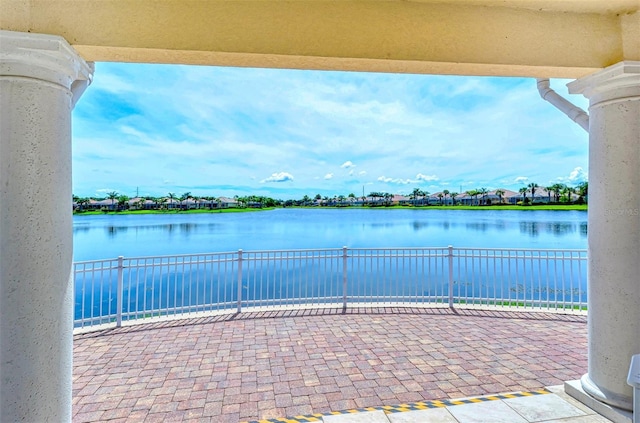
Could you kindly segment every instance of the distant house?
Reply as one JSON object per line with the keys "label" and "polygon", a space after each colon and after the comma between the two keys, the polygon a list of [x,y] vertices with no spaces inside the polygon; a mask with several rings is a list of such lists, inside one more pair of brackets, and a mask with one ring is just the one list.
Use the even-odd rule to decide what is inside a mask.
{"label": "distant house", "polygon": [[[450,196],[450,194],[446,194],[446,195],[442,192],[438,192],[431,194],[428,198],[428,205],[453,205],[453,200]],[[456,196],[456,203],[459,204],[459,200],[460,196]]]}
{"label": "distant house", "polygon": [[[511,190],[498,188],[498,189],[492,190],[484,194],[470,195],[465,192],[460,194],[456,198],[456,203],[463,205],[485,205],[508,204],[516,204],[512,201],[513,196],[517,196],[521,194]],[[497,193],[498,190],[505,192],[500,196]]]}
{"label": "distant house", "polygon": [[179,201],[180,207],[181,209],[188,210],[196,208],[196,200],[192,198],[187,198]]}
{"label": "distant house", "polygon": [[179,200],[174,198],[174,199],[166,197],[162,199],[167,209],[175,209],[180,207],[180,202]]}
{"label": "distant house", "polygon": [[218,203],[218,207],[221,208],[237,208],[238,206],[238,201],[234,199],[226,197],[220,197]]}
{"label": "distant house", "polygon": [[393,205],[407,205],[411,202],[410,201],[409,197],[403,195],[395,194],[394,194],[391,201]]}
{"label": "distant house", "polygon": [[212,209],[218,207],[218,202],[214,200],[204,199],[206,198],[201,198],[199,199],[195,199],[195,206],[197,209],[206,208]]}
{"label": "distant house", "polygon": [[[505,189],[501,189],[503,192],[500,197],[497,193],[498,189],[488,192],[484,197],[484,204],[488,205],[503,204],[509,204],[509,198],[520,193]],[[478,195],[479,199],[483,199],[481,195]]]}
{"label": "distant house", "polygon": [[457,204],[466,205],[473,205],[477,204],[477,198],[471,196],[466,193],[460,193],[456,198],[456,202]]}
{"label": "distant house", "polygon": [[140,197],[135,197],[127,201],[130,210],[152,210],[157,209],[158,205],[155,201],[147,199]]}
{"label": "distant house", "polygon": [[[508,204],[516,204],[519,202],[524,201],[525,195],[529,202],[539,204],[547,204],[554,201],[554,192],[549,191],[542,187],[540,187],[535,190],[535,194],[533,198],[532,197],[530,189],[528,189],[526,193],[512,192],[508,197]],[[572,195],[572,200],[576,199],[579,197],[576,195]]]}
{"label": "distant house", "polygon": [[92,203],[89,203],[97,209],[116,210],[118,205],[118,204],[117,200],[113,200],[106,198],[108,199],[98,200],[92,200]]}

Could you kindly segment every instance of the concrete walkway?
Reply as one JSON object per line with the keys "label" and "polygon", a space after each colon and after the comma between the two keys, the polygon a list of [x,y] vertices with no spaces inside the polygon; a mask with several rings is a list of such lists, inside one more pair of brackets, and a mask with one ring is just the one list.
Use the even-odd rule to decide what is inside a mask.
{"label": "concrete walkway", "polygon": [[431,407],[418,410],[391,412],[384,410],[380,410],[350,414],[326,416],[319,418],[317,422],[328,423],[543,423],[607,423],[611,421],[597,414],[592,410],[565,394],[562,385],[533,393],[520,393],[474,398],[458,401],[446,401],[447,407],[441,407],[437,401],[433,404],[426,403]]}
{"label": "concrete walkway", "polygon": [[270,419],[359,408],[484,395],[502,392],[530,391],[576,379],[586,372],[586,316],[545,313],[434,309],[379,308],[342,310],[332,309],[240,314],[133,326],[74,336],[73,422],[124,421],[213,421],[221,423]]}

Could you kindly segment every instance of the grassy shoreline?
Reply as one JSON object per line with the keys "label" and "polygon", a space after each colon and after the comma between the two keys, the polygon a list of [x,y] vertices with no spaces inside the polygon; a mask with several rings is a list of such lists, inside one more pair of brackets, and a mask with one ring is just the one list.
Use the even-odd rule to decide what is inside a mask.
{"label": "grassy shoreline", "polygon": [[516,205],[501,205],[479,206],[458,205],[454,206],[436,205],[421,207],[394,206],[389,208],[397,208],[406,209],[410,208],[430,210],[520,210],[524,211],[539,210],[554,210],[558,211],[571,210],[587,211],[589,207],[585,204],[572,204],[568,205],[556,204],[549,205],[543,204],[541,205],[532,205],[528,206]]}
{"label": "grassy shoreline", "polygon": [[[286,208],[307,209],[352,209],[357,208],[361,209],[378,210],[412,209],[419,210],[517,210],[524,211],[541,210],[564,211],[587,211],[589,207],[585,204],[580,205],[574,204],[569,205],[535,205],[531,206],[511,205],[473,206],[457,205],[455,206],[435,205],[419,207],[407,206],[393,206],[357,207],[353,206],[341,207],[337,206],[323,207],[307,207],[295,206]],[[257,212],[275,210],[274,206],[269,208],[238,208],[216,209],[168,210],[136,210],[112,211],[94,211],[74,212],[73,215],[141,215],[152,214],[167,215],[217,213],[232,213]]]}
{"label": "grassy shoreline", "polygon": [[147,215],[151,214],[162,215],[173,215],[194,214],[227,213],[259,212],[273,210],[273,207],[269,208],[264,208],[260,209],[256,208],[238,208],[216,209],[203,209],[181,210],[134,210],[112,211],[86,211],[80,212],[74,211],[73,214],[78,216],[103,215]]}

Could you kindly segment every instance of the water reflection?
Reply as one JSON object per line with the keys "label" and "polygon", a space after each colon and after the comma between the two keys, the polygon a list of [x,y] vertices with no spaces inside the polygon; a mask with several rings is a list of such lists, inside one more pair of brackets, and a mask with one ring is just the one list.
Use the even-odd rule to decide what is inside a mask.
{"label": "water reflection", "polygon": [[[181,233],[187,235],[200,231],[204,229],[210,230],[220,225],[214,223],[202,224],[183,222],[181,223],[173,223],[153,225],[137,225],[133,226],[129,225],[109,225],[104,227],[105,230],[108,236],[112,238],[117,236],[126,234],[128,231],[132,231],[137,234],[140,232],[164,232],[171,235]],[[77,231],[88,231],[93,228],[87,226],[74,227],[74,233]]]}
{"label": "water reflection", "polygon": [[368,226],[371,228],[375,229],[376,228],[389,228],[395,226],[396,224],[392,222],[373,222],[375,223],[370,223]]}
{"label": "water reflection", "polygon": [[585,212],[456,211],[426,210],[317,210],[288,208],[256,213],[243,213],[158,216],[152,215],[74,216],[74,260],[98,259],[107,257],[175,254],[222,251],[241,249],[248,250],[329,248],[347,246],[352,248],[434,246],[448,245],[472,247],[505,248],[586,248],[587,216]]}
{"label": "water reflection", "polygon": [[427,221],[413,221],[411,225],[414,231],[417,232],[424,229],[428,228],[429,224]]}
{"label": "water reflection", "polygon": [[[554,222],[524,221],[510,222],[501,219],[493,222],[489,221],[475,221],[465,222],[463,226],[465,231],[472,232],[480,232],[484,233],[492,231],[503,233],[517,227],[519,229],[519,233],[531,238],[537,238],[541,233],[545,233],[557,237],[569,236],[575,234],[578,230],[578,235],[582,238],[586,238],[587,234],[587,222]],[[409,224],[413,231],[417,232],[428,228],[434,223],[444,231],[455,230],[461,225],[457,222],[448,219],[436,222],[432,222],[421,220],[413,220]],[[368,225],[371,227],[385,227],[389,225],[377,223]]]}
{"label": "water reflection", "polygon": [[576,231],[576,225],[569,223],[550,223],[547,225],[547,231],[556,236],[560,236],[572,233]]}
{"label": "water reflection", "polygon": [[579,229],[580,235],[585,238],[587,237],[587,222],[582,222],[581,224],[580,222]]}
{"label": "water reflection", "polygon": [[475,231],[486,232],[489,228],[489,224],[485,222],[470,222],[472,223],[468,223],[464,226],[469,230],[473,230]]}
{"label": "water reflection", "polygon": [[74,225],[73,228],[73,233],[76,234],[74,233],[88,232],[92,230],[91,226],[87,225],[77,225],[79,226]]}
{"label": "water reflection", "polygon": [[566,222],[546,222],[524,221],[519,224],[521,233],[531,237],[538,237],[542,231],[543,232],[558,237],[569,236],[579,231],[579,235],[582,237],[587,237],[587,224],[584,222],[579,224]]}
{"label": "water reflection", "polygon": [[534,238],[539,236],[539,223],[537,222],[528,222],[524,221],[519,224],[521,234],[525,234],[529,236],[530,237]]}

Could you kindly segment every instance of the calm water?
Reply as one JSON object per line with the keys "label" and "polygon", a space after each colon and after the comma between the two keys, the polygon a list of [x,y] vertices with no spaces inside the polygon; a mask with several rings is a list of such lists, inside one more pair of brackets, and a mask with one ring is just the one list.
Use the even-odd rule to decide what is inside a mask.
{"label": "calm water", "polygon": [[451,245],[458,247],[560,248],[575,249],[587,249],[587,211],[501,210],[416,210],[354,209],[281,209],[252,213],[227,213],[171,215],[124,215],[74,216],[74,261],[110,258],[120,256],[131,257],[245,250],[357,247],[437,247]]}

